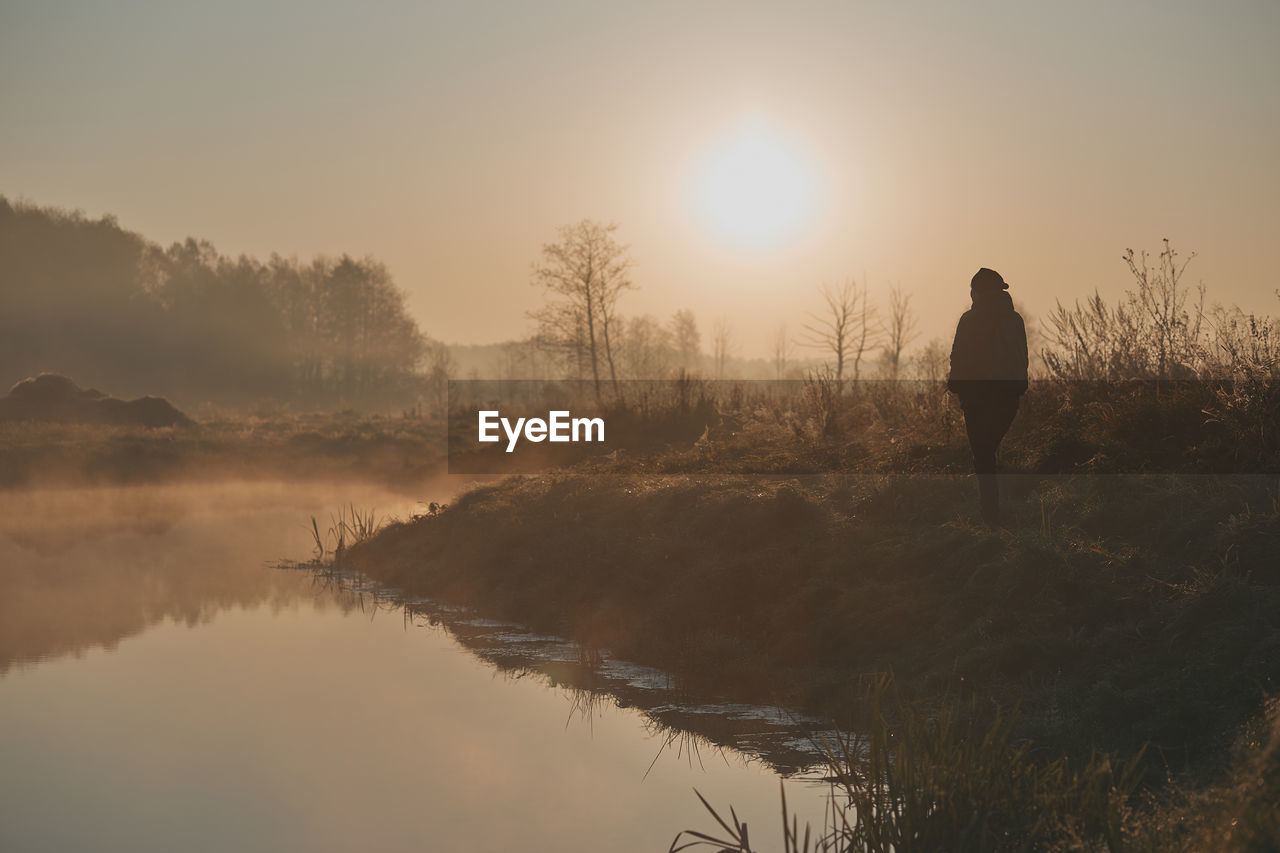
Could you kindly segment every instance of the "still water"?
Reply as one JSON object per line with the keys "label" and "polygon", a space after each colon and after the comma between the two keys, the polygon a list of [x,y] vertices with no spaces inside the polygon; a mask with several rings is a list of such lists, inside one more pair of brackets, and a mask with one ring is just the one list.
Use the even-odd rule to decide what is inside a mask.
{"label": "still water", "polygon": [[[387,591],[359,589],[272,564],[310,556],[312,515],[323,520],[344,502],[404,517],[416,501],[364,488],[257,484],[190,487],[89,488],[0,493],[0,850],[308,850],[666,850],[679,829],[715,829],[692,790],[747,820],[757,843],[780,847],[779,770],[792,771],[806,763],[796,737],[765,723],[762,709],[681,704],[659,674],[618,661],[594,662],[584,682],[568,645],[429,602],[417,602],[408,612],[389,603]],[[828,789],[795,775],[786,781],[788,802],[804,821],[821,824]],[[447,498],[444,487],[423,499]]]}

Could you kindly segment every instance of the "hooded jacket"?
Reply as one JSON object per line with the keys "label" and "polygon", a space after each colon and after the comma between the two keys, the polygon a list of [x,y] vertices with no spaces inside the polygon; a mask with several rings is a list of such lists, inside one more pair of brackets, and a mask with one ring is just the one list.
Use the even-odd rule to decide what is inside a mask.
{"label": "hooded jacket", "polygon": [[1011,298],[1005,290],[973,291],[971,309],[963,314],[958,323],[950,359],[950,370],[947,387],[964,401],[966,397],[992,392],[1022,395],[1027,388],[1028,355],[1024,321],[1014,309]]}

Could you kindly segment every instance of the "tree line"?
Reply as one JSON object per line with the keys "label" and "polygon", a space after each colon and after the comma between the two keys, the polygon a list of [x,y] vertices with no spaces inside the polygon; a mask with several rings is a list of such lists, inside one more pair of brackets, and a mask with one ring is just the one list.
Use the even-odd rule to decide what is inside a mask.
{"label": "tree line", "polygon": [[[545,244],[531,268],[531,282],[546,291],[548,302],[530,314],[536,329],[527,341],[509,344],[499,369],[504,376],[559,376],[592,382],[599,392],[602,383],[628,379],[665,378],[682,371],[705,373],[719,379],[729,378],[738,343],[727,320],[721,317],[714,326],[709,357],[702,352],[702,339],[695,316],[688,309],[675,312],[665,324],[651,315],[627,317],[619,313],[620,296],[636,287],[629,274],[632,266],[627,247],[616,240],[617,225],[584,220],[558,229],[558,240]],[[908,296],[898,286],[892,289],[886,313],[872,303],[867,284],[850,279],[840,286],[821,288],[824,309],[810,315],[799,338],[791,338],[785,325],[779,326],[771,358],[772,379],[799,378],[812,369],[830,373],[835,380],[858,379],[874,359],[877,375],[897,379],[906,367],[906,348],[917,337],[915,316]],[[815,357],[804,362],[797,358],[797,348],[810,350]],[[937,345],[925,350],[925,357],[937,360]]]}
{"label": "tree line", "polygon": [[159,393],[188,404],[206,401],[232,406],[285,402],[306,407],[412,405],[448,372],[448,349],[424,335],[406,308],[404,297],[384,265],[371,258],[318,258],[305,262],[273,255],[268,260],[220,255],[209,242],[191,238],[164,248],[120,227],[112,216],[94,220],[80,213],[16,203],[0,197],[0,368],[9,382],[43,371],[65,372],[79,383],[126,395]]}
{"label": "tree line", "polygon": [[[1166,240],[1157,258],[1127,249],[1122,257],[1134,285],[1118,300],[1108,301],[1098,293],[1070,306],[1059,305],[1038,324],[1027,317],[1029,328],[1043,342],[1036,352],[1038,373],[1060,380],[1210,379],[1273,377],[1280,369],[1280,328],[1270,316],[1247,314],[1236,307],[1207,306],[1204,286],[1187,287],[1182,278],[1194,254],[1182,259]],[[633,288],[627,247],[616,241],[617,226],[586,220],[560,229],[557,241],[546,244],[532,267],[532,283],[547,290],[548,304],[531,314],[537,329],[528,341],[508,345],[515,354],[502,365],[504,376],[561,376],[595,382],[663,378],[691,370],[719,379],[744,377],[730,374],[737,343],[726,319],[716,321],[709,354],[703,354],[696,320],[690,311],[677,311],[666,324],[649,315],[628,318],[618,312],[619,296]],[[899,286],[891,287],[886,305],[874,303],[867,282],[851,278],[839,285],[819,287],[821,307],[807,315],[800,334],[793,337],[782,323],[772,341],[771,365],[757,365],[751,378],[800,378],[816,376],[839,383],[866,378],[943,380],[949,369],[949,342],[938,338],[909,353],[909,347],[919,336],[911,296]],[[798,351],[812,355],[798,360]]]}
{"label": "tree line", "polygon": [[[206,401],[235,406],[284,403],[305,408],[442,405],[445,379],[457,373],[449,348],[422,333],[385,265],[371,258],[258,259],[221,255],[209,242],[190,238],[165,248],[119,226],[115,220],[0,199],[0,382],[10,383],[44,370],[65,373],[79,383],[122,395],[165,394],[186,405]],[[750,364],[736,356],[738,343],[727,319],[717,320],[706,343],[693,312],[680,309],[664,320],[648,315],[627,316],[620,311],[621,297],[635,288],[628,246],[617,242],[617,225],[585,220],[561,228],[531,264],[530,282],[547,294],[528,339],[501,344],[495,370],[499,378],[568,378],[601,383],[696,373],[714,378],[803,378],[814,374],[839,382],[869,377],[943,379],[947,371],[948,342],[938,338],[909,353],[918,335],[910,295],[894,286],[885,305],[874,303],[865,279],[819,289],[820,309],[807,315],[798,336],[779,324],[769,359]],[[1123,257],[1135,284],[1120,301],[1108,302],[1096,293],[1082,304],[1060,305],[1042,322],[1045,346],[1038,354],[1045,374],[1064,379],[1112,379],[1274,374],[1280,361],[1280,334],[1270,318],[1205,304],[1204,290],[1182,285],[1186,262],[1166,244],[1157,259],[1129,251]]]}

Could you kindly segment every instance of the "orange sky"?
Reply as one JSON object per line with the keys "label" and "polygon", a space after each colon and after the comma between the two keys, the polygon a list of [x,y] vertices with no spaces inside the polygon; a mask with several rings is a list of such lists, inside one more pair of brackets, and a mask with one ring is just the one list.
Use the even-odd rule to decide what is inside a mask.
{"label": "orange sky", "polygon": [[[665,3],[7,3],[0,12],[0,195],[118,216],[124,226],[163,242],[202,235],[228,253],[371,253],[388,263],[428,334],[453,342],[485,342],[525,335],[540,295],[528,285],[528,265],[558,225],[586,217],[616,220],[636,262],[637,291],[621,304],[626,314],[694,309],[707,339],[717,317],[731,321],[743,355],[765,355],[779,321],[798,331],[822,284],[865,273],[878,297],[897,281],[916,295],[926,337],[949,336],[977,266],[997,268],[1032,315],[1094,289],[1117,294],[1128,282],[1120,254],[1127,247],[1156,249],[1165,235],[1183,252],[1200,252],[1187,276],[1206,281],[1210,298],[1280,314],[1271,243],[1280,228],[1280,3],[1217,3]],[[749,126],[766,135],[813,179],[803,224],[758,247],[727,238],[706,220],[698,191],[718,154]]]}

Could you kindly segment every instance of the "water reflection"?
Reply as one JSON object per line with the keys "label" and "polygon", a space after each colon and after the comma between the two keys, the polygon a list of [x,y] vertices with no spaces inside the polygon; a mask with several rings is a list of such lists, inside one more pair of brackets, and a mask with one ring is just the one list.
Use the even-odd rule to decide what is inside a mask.
{"label": "water reflection", "polygon": [[590,725],[596,716],[611,708],[637,709],[644,713],[646,729],[659,745],[655,763],[665,751],[699,764],[707,750],[722,758],[724,748],[757,759],[784,776],[807,773],[822,761],[817,741],[838,736],[818,719],[772,706],[732,702],[699,701],[680,688],[666,672],[611,657],[607,650],[585,648],[565,638],[534,632],[516,623],[487,619],[462,608],[420,597],[406,598],[398,590],[379,586],[360,577],[304,565],[282,564],[281,568],[311,573],[321,589],[353,598],[363,612],[393,614],[407,625],[439,629],[479,659],[512,678],[531,677],[565,692],[571,702],[567,721]]}
{"label": "water reflection", "polygon": [[[773,821],[778,809],[778,777],[763,764],[720,746],[739,741],[700,733],[692,718],[718,712],[674,703],[661,674],[586,655],[561,641],[424,603],[393,611],[386,593],[335,589],[331,580],[270,569],[268,562],[310,553],[309,518],[347,502],[403,513],[394,496],[275,486],[64,491],[0,495],[0,835],[2,850],[479,850],[550,849],[663,850],[680,829],[705,825],[693,788],[760,821]],[[804,818],[820,821],[825,790],[788,786],[788,797]]]}
{"label": "water reflection", "polygon": [[[165,619],[189,626],[202,625],[224,609],[265,604],[277,610],[314,597],[307,587],[263,569],[268,559],[307,552],[310,535],[303,526],[311,512],[322,517],[340,500],[380,500],[383,507],[413,502],[378,490],[344,487],[298,489],[280,484],[224,484],[198,487],[166,486],[0,491],[0,643],[0,675],[14,665],[78,654],[95,647],[114,649],[119,642]],[[319,606],[354,606],[339,599],[321,599]]]}

